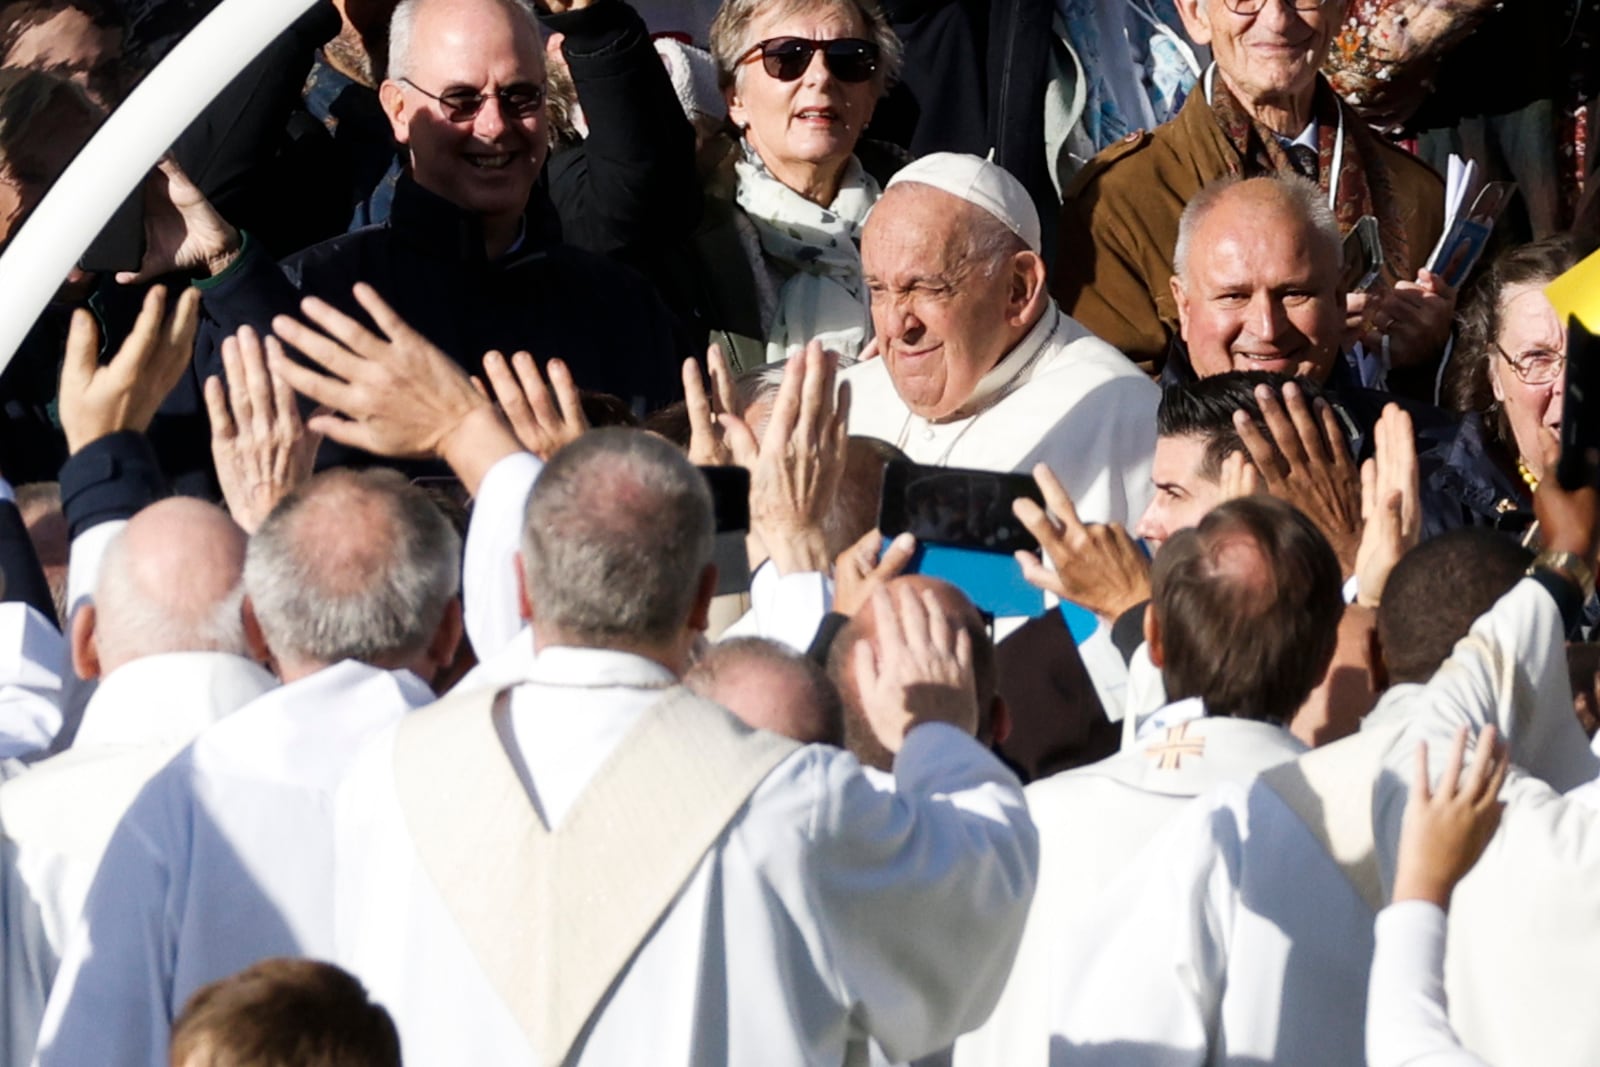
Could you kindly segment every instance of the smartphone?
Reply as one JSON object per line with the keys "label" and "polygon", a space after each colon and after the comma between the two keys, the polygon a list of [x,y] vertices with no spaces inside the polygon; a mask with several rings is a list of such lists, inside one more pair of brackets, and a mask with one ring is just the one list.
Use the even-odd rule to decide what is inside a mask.
{"label": "smartphone", "polygon": [[901,461],[886,465],[879,514],[879,531],[888,538],[909,530],[920,543],[960,547],[1008,556],[1019,550],[1038,551],[1038,543],[1012,512],[1012,502],[1019,498],[1029,498],[1044,507],[1041,493],[1031,477],[1019,474],[919,465]]}
{"label": "smartphone", "polygon": [[79,262],[80,269],[93,273],[137,272],[141,267],[146,249],[143,187],[141,183],[117,209],[85,251]]}
{"label": "smartphone", "polygon": [[980,611],[998,618],[1029,617],[1040,614],[1045,606],[1043,593],[1023,579],[1021,568],[1012,554],[1017,550],[1037,551],[1038,544],[1011,512],[1012,501],[1026,496],[1043,507],[1042,495],[1033,480],[1026,475],[916,465],[902,461],[886,465],[878,525],[886,540],[909,530],[919,543],[907,571],[945,580],[962,590]]}
{"label": "smartphone", "polygon": [[1346,237],[1343,246],[1343,264],[1341,281],[1345,292],[1363,292],[1370,288],[1380,277],[1384,261],[1379,235],[1378,223],[1374,215],[1363,215]]}
{"label": "smartphone", "polygon": [[717,569],[717,595],[740,593],[750,589],[751,577],[746,539],[749,528],[749,505],[750,477],[748,471],[741,467],[701,466],[700,470],[710,489],[713,501],[714,531],[713,561]]}
{"label": "smartphone", "polygon": [[1586,329],[1576,316],[1569,316],[1565,383],[1560,436],[1561,450],[1556,473],[1559,484],[1569,492],[1600,484],[1600,338]]}

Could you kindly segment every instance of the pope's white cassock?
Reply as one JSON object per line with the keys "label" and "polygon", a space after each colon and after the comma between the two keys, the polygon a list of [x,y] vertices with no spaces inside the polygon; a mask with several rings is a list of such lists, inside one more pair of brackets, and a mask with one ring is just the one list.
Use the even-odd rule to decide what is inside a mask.
{"label": "pope's white cassock", "polygon": [[[1547,591],[1525,579],[1483,616],[1427,685],[1397,685],[1386,693],[1358,734],[1266,771],[1250,786],[1223,785],[1183,812],[1115,881],[1085,928],[1095,931],[1077,976],[1068,980],[1065,1029],[1052,1050],[1052,1062],[1090,1065],[1285,1064],[1331,1067],[1361,1063],[1374,916],[1391,892],[1394,851],[1419,739],[1428,741],[1434,775],[1441,771],[1458,725],[1497,725],[1509,743],[1514,762],[1562,787],[1593,776],[1594,761],[1573,715],[1559,614]],[[1566,990],[1564,1006],[1545,1006],[1593,968],[1594,946],[1600,943],[1600,900],[1592,891],[1600,872],[1600,839],[1570,822],[1584,806],[1563,800],[1527,774],[1506,788],[1543,790],[1549,802],[1522,813],[1513,799],[1493,845],[1456,893],[1449,958],[1452,1018],[1470,1048],[1478,1029],[1511,1028],[1524,1043],[1485,1057],[1501,1064],[1592,1064],[1598,1043],[1580,990]],[[1565,895],[1552,894],[1551,883],[1566,856],[1586,842],[1592,850],[1582,906],[1575,884]],[[1483,883],[1495,886],[1490,906],[1471,904]],[[1566,821],[1537,809],[1566,804]],[[1556,904],[1578,908],[1553,919]],[[1470,1010],[1493,1017],[1473,1022]]]}
{"label": "pope's white cassock", "polygon": [[70,934],[42,1027],[38,1062],[43,1065],[136,1064],[164,1067],[170,1023],[193,990],[268,956],[329,956],[332,948],[332,792],[359,746],[410,710],[433,700],[426,683],[408,671],[389,672],[348,660],[271,691],[211,727],[146,785],[112,838],[78,924]]}
{"label": "pope's white cassock", "polygon": [[848,429],[852,436],[871,436],[894,444],[918,464],[1025,473],[1042,461],[1058,476],[1085,522],[1128,522],[1142,514],[1152,491],[1149,475],[1156,438],[1154,420],[1161,392],[1131,361],[1064,313],[1051,301],[1037,324],[979,383],[956,417],[933,423],[914,414],[899,397],[883,357],[857,364],[841,373],[853,389]]}
{"label": "pope's white cassock", "polygon": [[[999,992],[1026,915],[1037,859],[1036,840],[1017,781],[985,748],[951,726],[929,723],[910,732],[891,777],[865,774],[851,755],[823,746],[802,747],[734,724],[721,729],[783,749],[767,753],[705,846],[677,856],[657,813],[698,795],[706,745],[673,759],[627,762],[672,702],[688,699],[694,714],[732,722],[727,713],[683,694],[660,664],[618,651],[553,647],[534,658],[527,681],[490,712],[491,693],[466,706],[449,700],[384,734],[358,759],[338,796],[338,957],[397,1018],[407,1067],[478,1064],[759,1064],[775,1067],[859,1062],[870,1034],[901,1060],[941,1047],[983,1019]],[[597,954],[573,948],[631,929],[610,951],[620,977],[594,972]],[[596,995],[566,1021],[571,1053],[546,1051],[583,985]],[[406,739],[453,723],[440,744]],[[666,851],[677,868],[663,881],[664,864],[638,854]],[[634,896],[659,891],[659,910],[638,909]]]}
{"label": "pope's white cassock", "polygon": [[31,1055],[67,931],[76,923],[105,847],[120,819],[145,783],[204,728],[277,685],[275,677],[245,657],[215,652],[186,652],[147,656],[126,664],[102,679],[88,703],[73,747],[36,765],[28,775],[0,787],[0,831],[5,849],[0,874],[4,878],[6,1063],[25,1064]]}
{"label": "pope's white cassock", "polygon": [[1075,947],[1093,933],[1081,928],[1108,887],[1148,842],[1196,796],[1223,782],[1247,782],[1265,769],[1298,758],[1307,748],[1284,728],[1260,721],[1205,716],[1197,698],[1169,706],[1171,724],[1150,731],[1134,746],[1097,763],[1034,782],[1025,789],[1030,811],[1039,831],[1041,856],[1039,882],[1018,957],[997,1009],[983,1027],[957,1041],[954,1062],[962,1067],[1026,1067],[1050,1063],[1051,1037],[1062,1029],[1057,1020],[1067,980],[1084,966]]}

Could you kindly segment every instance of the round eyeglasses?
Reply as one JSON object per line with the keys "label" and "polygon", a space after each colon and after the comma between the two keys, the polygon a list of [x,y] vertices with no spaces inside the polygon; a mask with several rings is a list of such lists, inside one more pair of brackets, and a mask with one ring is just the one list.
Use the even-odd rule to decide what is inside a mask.
{"label": "round eyeglasses", "polygon": [[1565,354],[1544,349],[1534,349],[1515,357],[1495,342],[1494,347],[1520,380],[1528,385],[1540,385],[1552,383],[1563,373],[1566,363]]}
{"label": "round eyeglasses", "polygon": [[740,56],[738,63],[743,64],[760,55],[765,72],[776,80],[787,82],[799,79],[809,67],[815,52],[821,51],[828,71],[841,82],[860,83],[869,80],[877,71],[881,52],[875,42],[854,38],[819,40],[796,37],[779,37],[757,43]]}

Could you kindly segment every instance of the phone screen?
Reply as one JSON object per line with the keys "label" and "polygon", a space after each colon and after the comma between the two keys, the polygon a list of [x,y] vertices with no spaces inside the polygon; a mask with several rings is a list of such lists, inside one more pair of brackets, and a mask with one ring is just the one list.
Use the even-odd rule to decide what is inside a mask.
{"label": "phone screen", "polygon": [[879,531],[888,538],[909,530],[921,543],[971,548],[1006,555],[1019,550],[1036,551],[1039,545],[1012,513],[1012,501],[1025,496],[1044,507],[1042,497],[1032,478],[1024,475],[928,466],[897,462],[886,467],[879,516]]}

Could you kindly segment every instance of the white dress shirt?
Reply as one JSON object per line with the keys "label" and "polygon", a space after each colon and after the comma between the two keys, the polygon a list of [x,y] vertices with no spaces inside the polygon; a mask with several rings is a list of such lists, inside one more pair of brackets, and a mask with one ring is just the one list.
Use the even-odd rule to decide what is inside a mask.
{"label": "white dress shirt", "polygon": [[149,782],[114,834],[88,897],[82,920],[70,935],[41,1030],[39,1064],[103,1063],[165,1065],[168,1030],[177,1012],[195,989],[269,956],[327,956],[332,948],[331,893],[333,870],[330,811],[333,791],[355,751],[377,732],[433,698],[417,675],[345,661],[269,692],[210,728]]}
{"label": "white dress shirt", "polygon": [[[931,723],[912,730],[897,761],[894,780],[866,775],[848,753],[811,745],[778,764],[704,858],[602,1005],[570,1062],[577,1064],[760,1064],[773,1066],[857,1062],[870,1035],[903,1060],[946,1044],[986,1016],[1005,977],[1031,892],[1037,846],[1017,782],[984,748],[955,728]],[[487,979],[418,856],[398,799],[392,729],[360,757],[339,795],[338,957],[396,1017],[408,1066],[533,1063],[529,1041]],[[553,648],[542,651],[511,698],[509,754],[521,765],[530,798],[554,829],[629,728],[674,680],[660,665],[633,656],[601,650]]]}

